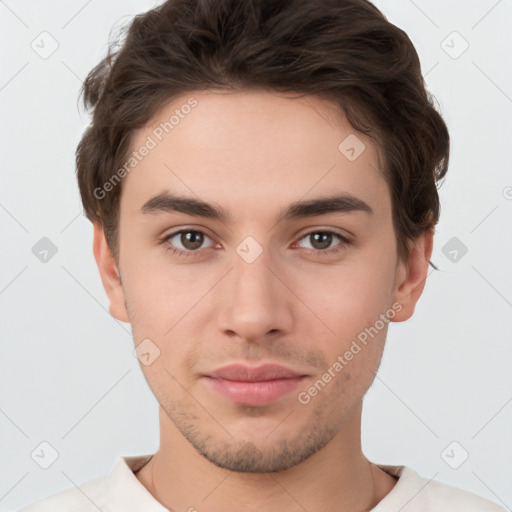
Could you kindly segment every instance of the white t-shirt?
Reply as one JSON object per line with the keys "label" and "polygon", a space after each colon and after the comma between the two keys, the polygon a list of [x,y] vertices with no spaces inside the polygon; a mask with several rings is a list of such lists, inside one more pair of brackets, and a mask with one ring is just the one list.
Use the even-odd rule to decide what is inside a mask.
{"label": "white t-shirt", "polygon": [[[99,512],[168,512],[168,510],[155,499],[136,477],[134,473],[146,464],[152,455],[118,457],[107,475],[52,495],[35,502],[23,508],[18,512]],[[492,502],[474,494],[439,482],[421,477],[413,470],[406,466],[377,465],[383,470],[399,478],[393,489],[370,512],[506,512],[506,510]]]}

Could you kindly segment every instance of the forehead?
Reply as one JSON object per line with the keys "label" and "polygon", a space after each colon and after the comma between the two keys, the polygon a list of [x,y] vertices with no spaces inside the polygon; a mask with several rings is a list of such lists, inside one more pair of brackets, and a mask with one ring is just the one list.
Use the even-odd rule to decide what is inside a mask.
{"label": "forehead", "polygon": [[125,209],[139,207],[150,197],[165,189],[203,199],[212,199],[251,215],[262,209],[268,210],[273,202],[281,206],[302,197],[323,195],[335,192],[347,192],[375,205],[385,208],[390,196],[381,171],[378,151],[371,139],[355,131],[334,104],[312,96],[298,98],[294,95],[265,92],[192,91],[173,99],[158,111],[146,125],[133,133],[130,152],[139,152],[139,157],[124,179],[121,203],[125,203]]}

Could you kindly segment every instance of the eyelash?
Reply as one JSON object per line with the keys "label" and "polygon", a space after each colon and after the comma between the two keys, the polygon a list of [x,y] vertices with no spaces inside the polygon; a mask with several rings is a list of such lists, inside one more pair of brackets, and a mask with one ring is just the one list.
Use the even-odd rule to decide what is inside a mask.
{"label": "eyelash", "polygon": [[[350,240],[336,231],[328,230],[317,230],[306,233],[299,238],[299,241],[307,237],[318,233],[334,235],[340,239],[341,243],[329,249],[319,250],[321,249],[305,249],[307,250],[323,256],[337,253],[344,249],[344,247],[351,244]],[[169,244],[165,247],[165,251],[169,251],[179,256],[190,257],[196,257],[201,253],[201,249],[184,251]],[[160,240],[159,244],[164,244],[176,235],[189,232],[202,234],[208,236],[207,234],[199,230],[191,229],[181,229],[165,236]]]}

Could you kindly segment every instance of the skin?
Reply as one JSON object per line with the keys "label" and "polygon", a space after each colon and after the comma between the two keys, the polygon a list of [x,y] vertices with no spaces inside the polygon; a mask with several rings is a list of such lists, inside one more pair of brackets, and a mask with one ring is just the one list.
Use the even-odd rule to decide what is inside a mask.
{"label": "skin", "polygon": [[[131,324],[136,345],[148,337],[161,353],[150,365],[140,367],[159,404],[160,449],[136,477],[158,501],[171,510],[246,511],[369,511],[391,491],[397,480],[366,459],[361,448],[362,398],[372,383],[381,360],[388,324],[378,332],[308,404],[299,403],[297,393],[308,389],[349,348],[353,340],[395,304],[401,305],[392,322],[410,319],[424,286],[433,244],[430,230],[411,242],[409,262],[398,260],[389,189],[382,175],[378,150],[369,138],[357,133],[367,147],[355,161],[349,161],[337,147],[355,129],[324,100],[265,92],[194,91],[174,99],[157,113],[150,123],[133,134],[132,148],[139,148],[158,123],[166,120],[192,96],[199,103],[124,179],[120,205],[119,262],[115,262],[100,225],[94,225],[94,253],[114,318]],[[257,366],[264,363],[277,363],[307,375],[299,387],[268,406],[242,407],[209,387],[201,374],[233,362]],[[280,211],[294,201],[324,197],[335,192],[348,192],[370,205],[374,214],[357,211],[278,221]],[[164,189],[223,207],[232,217],[226,222],[175,212],[143,214],[140,206]],[[253,236],[263,252],[250,264],[235,251],[246,236]],[[179,235],[161,244],[161,238],[186,227],[206,234],[198,250]],[[329,255],[312,234],[331,230],[349,237],[349,245],[334,236],[328,248],[342,248]],[[182,250],[199,252],[194,256],[180,256],[165,249],[173,246]]]}

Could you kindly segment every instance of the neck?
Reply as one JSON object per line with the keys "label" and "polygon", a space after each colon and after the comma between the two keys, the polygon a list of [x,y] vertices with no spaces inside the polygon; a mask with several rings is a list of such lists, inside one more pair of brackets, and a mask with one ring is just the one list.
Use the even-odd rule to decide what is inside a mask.
{"label": "neck", "polygon": [[198,453],[176,428],[164,411],[160,409],[161,440],[159,449],[151,460],[135,475],[156,500],[171,511],[185,510],[190,511],[206,509],[210,512],[221,512],[233,508],[234,502],[238,511],[249,512],[264,510],[272,512],[336,510],[340,512],[368,511],[377,505],[391,490],[398,480],[386,473],[366,459],[361,450],[360,436],[361,404],[336,435],[326,446],[302,462],[286,470],[272,473],[239,473],[218,467]]}

